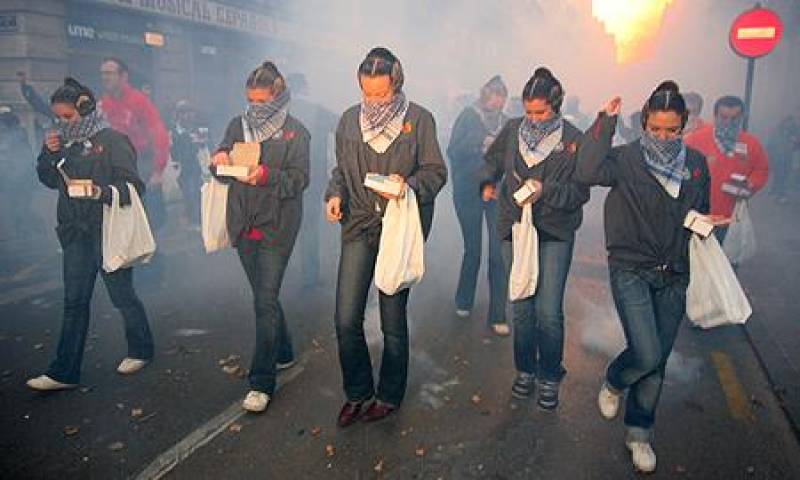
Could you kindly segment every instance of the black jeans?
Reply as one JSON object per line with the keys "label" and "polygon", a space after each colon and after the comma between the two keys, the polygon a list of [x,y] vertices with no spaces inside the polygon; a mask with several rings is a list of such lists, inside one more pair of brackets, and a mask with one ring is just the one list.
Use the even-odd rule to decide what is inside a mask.
{"label": "black jeans", "polygon": [[100,232],[96,234],[79,236],[76,240],[62,246],[63,254],[64,305],[62,328],[56,358],[50,366],[48,373],[50,377],[63,383],[76,384],[80,381],[80,372],[90,315],[90,305],[97,274],[101,274],[113,305],[123,316],[128,347],[128,357],[146,360],[153,358],[153,340],[145,310],[133,287],[133,268],[120,269],[112,273],[107,273],[102,270],[102,249]]}
{"label": "black jeans", "polygon": [[636,269],[623,269],[611,267],[610,272],[612,293],[625,335],[627,345],[625,350],[614,359],[607,369],[607,384],[618,393],[627,390],[625,426],[649,430],[654,422],[657,404],[661,393],[666,365],[686,309],[686,293],[689,278],[688,274],[675,274],[656,270]]}
{"label": "black jeans", "polygon": [[[373,397],[375,392],[371,360],[364,332],[364,314],[368,295],[373,278],[378,249],[377,245],[363,237],[342,243],[336,297],[335,322],[344,387],[348,401],[361,401]],[[391,296],[379,292],[381,327],[384,339],[384,344],[377,398],[382,401],[397,406],[402,402],[406,390],[409,352],[409,344],[407,322],[407,305],[410,289],[406,289]]]}
{"label": "black jeans", "polygon": [[501,253],[501,240],[497,232],[497,201],[484,202],[481,198],[479,184],[462,180],[454,185],[454,205],[462,234],[464,248],[458,284],[455,298],[456,308],[463,310],[472,310],[475,296],[478,275],[481,263],[483,223],[485,217],[488,237],[488,265],[487,272],[490,290],[490,304],[487,320],[489,325],[506,323],[507,291],[508,280]]}
{"label": "black jeans", "polygon": [[288,256],[282,255],[266,240],[255,241],[241,238],[237,247],[239,257],[253,291],[256,325],[256,341],[249,374],[250,389],[273,395],[276,385],[276,363],[286,363],[292,361],[294,357],[290,336],[279,297],[280,290],[288,261]]}

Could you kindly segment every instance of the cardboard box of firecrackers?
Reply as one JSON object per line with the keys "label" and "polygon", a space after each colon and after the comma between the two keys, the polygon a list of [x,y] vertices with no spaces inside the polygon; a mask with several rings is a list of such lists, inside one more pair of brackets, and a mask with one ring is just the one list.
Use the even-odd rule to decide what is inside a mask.
{"label": "cardboard box of firecrackers", "polygon": [[259,143],[251,142],[238,142],[234,144],[233,149],[230,154],[231,164],[227,165],[219,165],[217,168],[217,174],[221,176],[240,177],[247,177],[253,169],[259,164],[261,151]]}
{"label": "cardboard box of firecrackers", "polygon": [[691,210],[687,215],[684,221],[684,227],[699,235],[704,238],[708,237],[713,230],[714,226],[707,217],[693,210]]}
{"label": "cardboard box of firecrackers", "polygon": [[89,198],[93,196],[93,181],[89,179],[70,179],[67,183],[67,192],[69,197],[76,198]]}
{"label": "cardboard box of firecrackers", "polygon": [[364,186],[389,195],[400,196],[402,192],[402,183],[391,179],[389,176],[383,175],[376,173],[367,173],[364,182]]}

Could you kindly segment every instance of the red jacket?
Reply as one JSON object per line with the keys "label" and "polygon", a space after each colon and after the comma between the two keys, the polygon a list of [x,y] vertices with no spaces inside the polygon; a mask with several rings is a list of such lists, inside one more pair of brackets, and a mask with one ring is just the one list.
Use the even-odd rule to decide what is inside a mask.
{"label": "red jacket", "polygon": [[722,191],[722,185],[730,180],[732,174],[743,174],[747,179],[748,188],[754,194],[766,185],[768,178],[768,158],[759,140],[754,136],[746,132],[741,132],[737,144],[737,152],[729,156],[722,153],[717,145],[714,136],[714,128],[710,123],[691,133],[685,137],[685,144],[705,154],[711,177],[711,192],[710,198],[712,215],[731,216],[735,205],[736,197]]}
{"label": "red jacket", "polygon": [[160,174],[167,164],[169,156],[169,136],[158,111],[149,99],[141,92],[125,84],[118,97],[106,94],[101,99],[101,107],[112,127],[128,136],[139,155],[139,159],[151,160],[152,171]]}

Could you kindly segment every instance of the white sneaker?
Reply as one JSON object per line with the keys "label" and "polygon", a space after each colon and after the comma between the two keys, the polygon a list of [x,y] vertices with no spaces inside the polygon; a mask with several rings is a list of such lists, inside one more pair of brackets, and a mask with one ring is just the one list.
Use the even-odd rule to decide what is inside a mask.
{"label": "white sneaker", "polygon": [[458,309],[456,311],[456,315],[461,318],[467,318],[470,316],[471,312],[470,310]]}
{"label": "white sneaker", "polygon": [[503,323],[501,324],[495,324],[491,326],[493,330],[496,335],[504,337],[508,336],[512,333],[508,324]]}
{"label": "white sneaker", "polygon": [[656,465],[656,456],[649,442],[635,441],[626,442],[626,447],[630,450],[632,461],[636,470],[643,473],[651,473],[655,471]]}
{"label": "white sneaker", "polygon": [[601,415],[608,420],[613,420],[618,414],[620,403],[620,395],[611,391],[606,383],[604,383],[600,390],[598,397],[598,404]]}
{"label": "white sneaker", "polygon": [[248,393],[242,404],[243,409],[248,411],[257,413],[265,410],[271,398],[266,393],[252,390]]}
{"label": "white sneaker", "polygon": [[29,388],[40,391],[52,391],[73,389],[78,386],[74,384],[67,384],[59,382],[46,375],[42,375],[28,380],[26,384]]}
{"label": "white sneaker", "polygon": [[137,372],[146,366],[149,360],[136,359],[127,357],[122,360],[117,369],[118,373],[126,375],[132,374]]}

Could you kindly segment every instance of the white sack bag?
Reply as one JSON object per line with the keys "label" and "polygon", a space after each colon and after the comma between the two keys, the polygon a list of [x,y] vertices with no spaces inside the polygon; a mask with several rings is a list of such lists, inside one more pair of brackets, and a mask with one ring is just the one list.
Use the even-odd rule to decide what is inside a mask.
{"label": "white sack bag", "polygon": [[375,268],[375,284],[380,291],[387,295],[393,295],[420,282],[424,274],[424,241],[420,217],[416,199],[413,189],[407,188],[404,198],[389,201],[382,220],[382,227],[377,258]]}
{"label": "white sack bag", "polygon": [[534,295],[538,286],[539,264],[538,253],[539,249],[538,240],[538,233],[533,223],[532,204],[528,203],[523,206],[520,222],[512,224],[512,239],[513,257],[508,289],[510,302],[526,299]]}
{"label": "white sack bag", "polygon": [[127,187],[130,193],[131,204],[124,207],[120,206],[120,195],[115,187],[111,185],[112,199],[111,205],[103,205],[102,246],[103,270],[109,273],[141,263],[149,262],[156,250],[156,244],[148,222],[147,215],[137,191],[134,186],[128,183]]}

